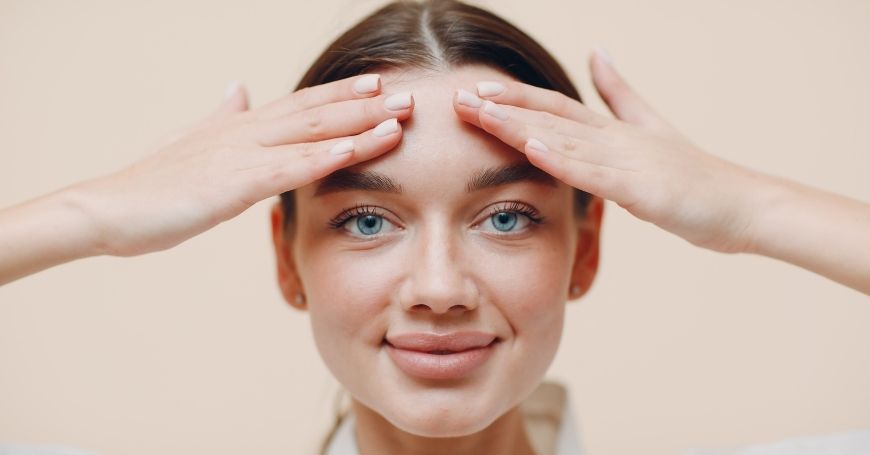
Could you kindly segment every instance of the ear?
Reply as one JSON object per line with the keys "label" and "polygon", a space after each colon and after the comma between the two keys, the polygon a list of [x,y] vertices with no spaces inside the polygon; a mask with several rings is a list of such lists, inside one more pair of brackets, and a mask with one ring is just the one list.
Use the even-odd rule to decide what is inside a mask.
{"label": "ear", "polygon": [[[580,298],[589,290],[597,273],[599,263],[600,241],[600,232],[605,200],[597,196],[592,196],[588,204],[586,217],[578,222],[578,240],[576,246],[574,263],[568,293],[568,300],[574,300]],[[572,293],[570,289],[574,284],[580,287],[580,293]]]}
{"label": "ear", "polygon": [[284,217],[283,208],[280,202],[276,202],[271,209],[271,219],[272,235],[276,258],[277,275],[279,287],[286,301],[295,308],[302,310],[308,309],[306,303],[297,301],[297,297],[300,293],[304,293],[298,275],[292,253],[292,245],[284,231]]}

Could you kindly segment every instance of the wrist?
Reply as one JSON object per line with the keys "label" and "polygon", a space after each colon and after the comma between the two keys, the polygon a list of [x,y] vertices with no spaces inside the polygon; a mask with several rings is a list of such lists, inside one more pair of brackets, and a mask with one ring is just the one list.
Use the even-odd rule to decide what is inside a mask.
{"label": "wrist", "polygon": [[65,225],[70,229],[69,239],[75,239],[76,244],[74,253],[79,257],[86,257],[110,254],[109,243],[105,235],[107,231],[100,215],[98,192],[94,188],[89,182],[82,182],[63,189],[54,194],[55,204],[60,214],[66,221]]}
{"label": "wrist", "polygon": [[748,209],[744,247],[741,252],[750,254],[767,255],[774,244],[786,234],[783,229],[783,220],[782,213],[789,204],[793,194],[793,189],[789,186],[788,181],[775,176],[758,171],[749,169],[748,171],[752,184],[748,186],[749,190],[747,195],[750,199],[746,205]]}

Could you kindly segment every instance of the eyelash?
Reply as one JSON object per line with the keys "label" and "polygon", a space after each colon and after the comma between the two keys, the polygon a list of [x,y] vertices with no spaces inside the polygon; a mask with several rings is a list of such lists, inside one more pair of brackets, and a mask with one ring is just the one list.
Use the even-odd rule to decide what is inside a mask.
{"label": "eyelash", "polygon": [[[507,212],[520,214],[529,218],[532,223],[538,225],[544,222],[546,218],[540,215],[539,211],[532,207],[520,201],[507,201],[500,205],[496,206],[491,209],[487,219],[499,213]],[[376,207],[363,204],[359,204],[352,207],[345,209],[328,222],[328,226],[333,229],[339,229],[349,220],[355,217],[369,215],[384,216],[376,210]]]}

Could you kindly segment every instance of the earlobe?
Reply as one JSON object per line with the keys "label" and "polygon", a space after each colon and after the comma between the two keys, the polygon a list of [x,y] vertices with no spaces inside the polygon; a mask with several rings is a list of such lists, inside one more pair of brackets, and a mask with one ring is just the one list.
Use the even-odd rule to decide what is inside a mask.
{"label": "earlobe", "polygon": [[284,231],[284,218],[283,209],[280,202],[276,202],[271,209],[271,220],[272,236],[276,259],[276,270],[279,287],[285,300],[292,306],[298,309],[302,310],[306,309],[306,305],[305,298],[292,256],[291,245]]}
{"label": "earlobe", "polygon": [[589,290],[597,273],[599,263],[600,245],[600,230],[604,207],[604,200],[596,196],[592,196],[587,207],[587,213],[585,218],[578,223],[578,238],[574,255],[574,261],[568,298],[572,300],[579,298]]}

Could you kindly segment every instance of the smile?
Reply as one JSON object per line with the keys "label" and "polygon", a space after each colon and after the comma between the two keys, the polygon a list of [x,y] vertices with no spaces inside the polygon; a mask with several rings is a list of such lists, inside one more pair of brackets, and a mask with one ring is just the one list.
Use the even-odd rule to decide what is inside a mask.
{"label": "smile", "polygon": [[395,336],[388,335],[384,340],[383,344],[389,356],[399,369],[408,375],[423,379],[437,379],[441,380],[458,379],[468,376],[490,358],[499,340],[495,335],[479,332],[456,332],[442,335],[425,333],[411,333]]}

